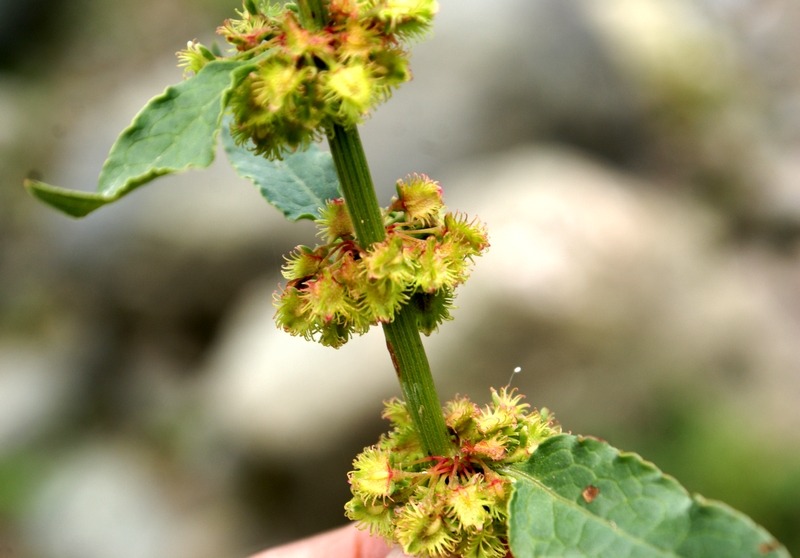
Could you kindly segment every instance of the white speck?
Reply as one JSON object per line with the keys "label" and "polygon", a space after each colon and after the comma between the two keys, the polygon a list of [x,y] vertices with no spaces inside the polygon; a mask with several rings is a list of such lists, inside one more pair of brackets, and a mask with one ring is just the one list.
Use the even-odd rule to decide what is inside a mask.
{"label": "white speck", "polygon": [[519,374],[522,370],[521,366],[516,366],[513,370],[506,387],[509,388],[514,377],[514,375]]}

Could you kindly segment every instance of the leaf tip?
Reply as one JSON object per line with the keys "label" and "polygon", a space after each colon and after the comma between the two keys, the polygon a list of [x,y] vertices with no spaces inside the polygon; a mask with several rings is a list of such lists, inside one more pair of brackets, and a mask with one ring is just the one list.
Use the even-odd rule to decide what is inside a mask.
{"label": "leaf tip", "polygon": [[82,218],[111,200],[93,193],[70,190],[47,184],[31,178],[26,178],[23,183],[24,188],[35,198],[55,209],[73,218]]}

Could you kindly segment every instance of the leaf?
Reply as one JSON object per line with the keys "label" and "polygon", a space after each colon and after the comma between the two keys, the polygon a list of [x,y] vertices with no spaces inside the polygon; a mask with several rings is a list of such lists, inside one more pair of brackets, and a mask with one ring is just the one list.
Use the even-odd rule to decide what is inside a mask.
{"label": "leaf", "polygon": [[74,191],[28,179],[24,184],[29,192],[42,201],[74,217],[82,217],[98,208],[115,201],[138,187],[160,176],[193,168],[208,167],[214,159],[216,138],[228,92],[250,69],[250,62],[227,60],[210,62],[196,75],[174,86],[169,87],[161,94],[150,100],[118,138],[112,147],[100,173],[97,192]]}
{"label": "leaf", "polygon": [[622,558],[629,557],[772,557],[789,557],[788,552],[768,533],[744,515],[723,504],[690,495],[678,482],[635,454],[622,452],[599,440],[560,434],[549,439],[539,446],[529,461],[511,469],[515,482],[509,510],[509,541],[514,558],[585,556]]}
{"label": "leaf", "polygon": [[223,130],[222,143],[231,164],[238,175],[253,182],[267,201],[281,211],[289,220],[316,219],[319,215],[319,211],[328,200],[341,197],[335,166],[330,152],[321,151],[314,143],[306,150],[285,154],[282,160],[269,160],[252,152],[245,146],[237,144],[230,132],[229,126],[225,125]]}

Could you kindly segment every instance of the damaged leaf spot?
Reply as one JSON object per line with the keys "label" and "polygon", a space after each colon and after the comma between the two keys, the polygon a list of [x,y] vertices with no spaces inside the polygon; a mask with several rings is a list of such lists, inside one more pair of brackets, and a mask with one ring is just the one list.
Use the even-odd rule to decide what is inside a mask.
{"label": "damaged leaf spot", "polygon": [[588,485],[582,492],[582,496],[583,500],[587,503],[591,503],[598,496],[600,492],[599,488],[593,485]]}
{"label": "damaged leaf spot", "polygon": [[759,545],[759,552],[763,555],[768,554],[781,548],[781,544],[776,540],[770,540],[772,541],[765,542]]}

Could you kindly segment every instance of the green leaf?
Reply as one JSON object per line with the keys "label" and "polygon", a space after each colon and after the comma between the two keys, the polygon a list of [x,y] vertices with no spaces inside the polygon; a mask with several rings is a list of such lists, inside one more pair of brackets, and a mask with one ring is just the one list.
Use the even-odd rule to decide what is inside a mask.
{"label": "green leaf", "polygon": [[240,176],[253,182],[267,201],[284,213],[289,220],[316,219],[319,215],[319,211],[328,200],[341,197],[335,166],[330,153],[321,151],[314,143],[306,150],[285,154],[282,160],[269,160],[252,152],[245,146],[236,143],[227,125],[223,128],[222,143],[232,166]]}
{"label": "green leaf", "polygon": [[509,539],[514,558],[585,556],[618,558],[635,557],[773,557],[789,557],[788,552],[768,533],[747,517],[723,504],[690,495],[678,482],[635,454],[622,452],[599,440],[560,434],[545,441],[527,462],[513,468],[509,473],[516,479],[510,504]]}
{"label": "green leaf", "polygon": [[160,176],[193,168],[205,168],[214,160],[216,139],[228,92],[250,69],[250,62],[226,60],[210,62],[196,75],[174,86],[169,87],[161,94],[150,100],[118,138],[112,147],[101,171],[97,192],[74,191],[27,179],[25,185],[30,193],[44,202],[74,217],[82,217],[102,206],[115,201],[140,186]]}

